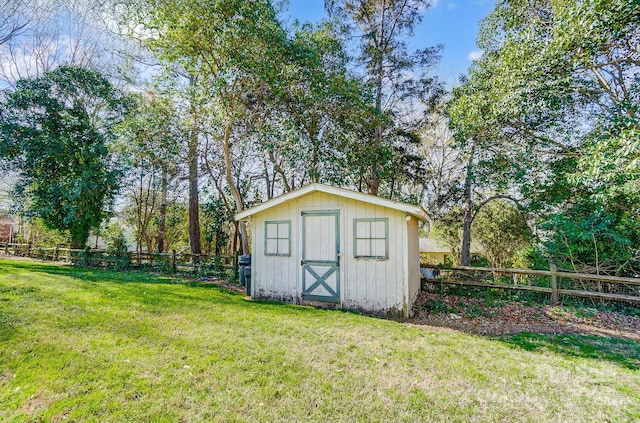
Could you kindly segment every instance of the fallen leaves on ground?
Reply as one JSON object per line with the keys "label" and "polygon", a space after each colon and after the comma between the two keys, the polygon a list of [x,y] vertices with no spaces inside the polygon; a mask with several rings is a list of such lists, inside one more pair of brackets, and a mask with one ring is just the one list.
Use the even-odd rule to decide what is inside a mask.
{"label": "fallen leaves on ground", "polygon": [[455,295],[421,292],[414,307],[415,315],[408,321],[413,324],[450,328],[470,333],[492,336],[499,336],[527,332],[546,334],[588,334],[620,337],[629,339],[640,340],[640,318],[620,312],[590,308],[542,305],[532,305],[517,301],[503,302],[488,302],[481,298],[467,297]]}

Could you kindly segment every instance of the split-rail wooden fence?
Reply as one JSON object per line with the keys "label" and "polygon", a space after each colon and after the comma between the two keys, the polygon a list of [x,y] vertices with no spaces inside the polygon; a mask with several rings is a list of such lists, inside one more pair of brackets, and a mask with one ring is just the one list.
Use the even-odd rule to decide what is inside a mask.
{"label": "split-rail wooden fence", "polygon": [[[505,289],[534,292],[549,295],[551,304],[557,304],[562,296],[588,298],[603,301],[640,305],[640,277],[629,278],[571,272],[557,269],[553,266],[548,270],[541,270],[452,266],[440,269],[434,269],[429,273],[438,275],[433,279],[426,279],[426,283]],[[46,248],[34,248],[29,244],[0,243],[0,251],[10,255],[62,262],[83,266],[116,269],[141,269],[171,273],[187,273],[204,276],[226,277],[237,268],[237,256],[195,255],[173,251],[169,253],[119,252],[91,249],[80,250],[60,247]]]}
{"label": "split-rail wooden fence", "polygon": [[93,249],[74,249],[63,247],[41,248],[34,248],[29,244],[0,243],[0,251],[7,255],[11,255],[72,264],[86,267],[125,270],[130,269],[140,269],[170,273],[188,273],[200,276],[208,276],[225,277],[237,267],[237,257],[231,256],[217,256],[213,255],[180,253],[174,250],[168,253],[122,252]]}
{"label": "split-rail wooden fence", "polygon": [[551,265],[551,270],[541,270],[455,266],[441,269],[433,269],[437,277],[427,280],[427,283],[506,289],[535,292],[549,295],[551,304],[557,304],[562,296],[588,298],[604,301],[636,304],[640,304],[640,277],[633,278],[570,272],[565,270],[560,270]]}

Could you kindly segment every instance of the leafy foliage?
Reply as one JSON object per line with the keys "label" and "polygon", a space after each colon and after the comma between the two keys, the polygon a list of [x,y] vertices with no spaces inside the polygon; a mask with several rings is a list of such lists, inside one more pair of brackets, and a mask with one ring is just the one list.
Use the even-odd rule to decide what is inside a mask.
{"label": "leafy foliage", "polygon": [[126,237],[124,233],[124,229],[120,224],[116,223],[111,223],[100,234],[104,240],[106,245],[107,250],[117,252],[126,252],[128,249],[128,245]]}
{"label": "leafy foliage", "polygon": [[532,234],[522,213],[508,201],[498,199],[488,203],[479,210],[473,222],[473,232],[477,241],[486,255],[492,267],[504,268],[513,266],[519,254],[531,245]]}
{"label": "leafy foliage", "polygon": [[441,241],[450,248],[453,253],[459,260],[460,248],[462,241],[462,224],[464,213],[461,207],[454,207],[449,212],[442,215],[439,219],[435,221],[429,235]]}
{"label": "leafy foliage", "polygon": [[[562,264],[570,262],[574,269],[605,271],[616,274],[634,274],[640,264],[637,246],[633,247],[640,223],[637,218],[640,207],[638,193],[638,106],[640,90],[638,51],[640,32],[640,5],[636,2],[612,0],[591,0],[580,2],[557,0],[505,0],[497,3],[495,9],[484,21],[478,38],[485,55],[471,69],[469,79],[458,92],[448,112],[460,139],[475,139],[482,150],[497,153],[496,160],[484,162],[487,173],[502,177],[506,187],[522,194],[529,209],[535,213],[546,258]],[[608,254],[606,246],[614,246],[620,254]]]}
{"label": "leafy foliage", "polygon": [[214,250],[214,254],[218,256],[226,249],[227,243],[230,237],[229,230],[233,221],[233,217],[229,215],[221,199],[216,198],[203,205],[203,213],[205,216],[204,231],[204,236],[205,244],[212,246]]}
{"label": "leafy foliage", "polygon": [[443,92],[442,86],[438,80],[428,74],[429,68],[439,60],[440,46],[410,50],[405,41],[405,37],[412,34],[414,29],[421,21],[424,10],[431,6],[431,2],[426,0],[399,1],[395,0],[326,0],[325,4],[330,13],[344,22],[353,38],[359,40],[358,64],[370,93],[370,109],[360,136],[364,145],[358,154],[361,171],[361,182],[365,183],[370,194],[379,195],[381,181],[390,185],[381,194],[391,198],[396,196],[396,185],[402,182],[412,184],[424,184],[421,160],[414,148],[422,121],[415,116],[420,114],[420,108],[429,110],[435,101]]}
{"label": "leafy foliage", "polygon": [[20,173],[20,179],[16,190],[21,200],[20,211],[27,215],[41,217],[47,226],[61,230],[69,230],[73,247],[83,247],[88,237],[90,229],[100,225],[107,213],[111,199],[117,190],[120,171],[108,146],[113,140],[113,126],[125,113],[125,97],[97,72],[77,67],[62,67],[39,78],[18,81],[15,90],[4,94],[2,109],[0,156],[8,158]]}

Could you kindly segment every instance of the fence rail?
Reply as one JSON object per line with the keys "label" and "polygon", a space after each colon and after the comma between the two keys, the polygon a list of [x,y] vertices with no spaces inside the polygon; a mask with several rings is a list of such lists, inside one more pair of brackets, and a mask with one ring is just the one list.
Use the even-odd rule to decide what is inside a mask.
{"label": "fence rail", "polygon": [[565,270],[559,270],[552,266],[551,270],[539,270],[453,266],[445,269],[437,269],[438,276],[426,282],[432,283],[507,289],[534,292],[548,294],[552,304],[558,304],[560,296],[579,297],[625,303],[640,304],[640,278],[616,277],[612,276],[570,272]]}
{"label": "fence rail", "polygon": [[221,256],[202,254],[179,253],[175,251],[168,253],[122,252],[92,249],[74,249],[63,247],[42,248],[38,247],[33,247],[29,244],[0,243],[0,251],[8,255],[74,264],[88,267],[124,269],[140,269],[155,270],[170,273],[193,273],[202,276],[215,276],[222,277],[229,271],[235,269],[238,260],[233,256]]}

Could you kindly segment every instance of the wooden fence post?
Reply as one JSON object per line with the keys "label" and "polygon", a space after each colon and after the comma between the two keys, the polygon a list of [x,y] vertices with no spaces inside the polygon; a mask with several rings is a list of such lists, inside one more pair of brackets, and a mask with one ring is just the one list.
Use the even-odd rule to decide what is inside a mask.
{"label": "wooden fence post", "polygon": [[30,241],[27,246],[27,253],[26,255],[27,257],[31,257],[32,244]]}
{"label": "wooden fence post", "polygon": [[557,305],[558,303],[559,297],[558,293],[557,272],[557,268],[555,264],[551,264],[550,266],[551,276],[551,305]]}
{"label": "wooden fence post", "polygon": [[9,243],[8,241],[5,245],[5,254],[7,254],[8,256],[9,250]]}
{"label": "wooden fence post", "polygon": [[53,261],[56,262],[58,261],[59,252],[59,248],[57,244],[54,250],[54,254]]}
{"label": "wooden fence post", "polygon": [[174,248],[172,251],[172,273],[174,273],[174,275],[177,271],[176,256],[176,251]]}

